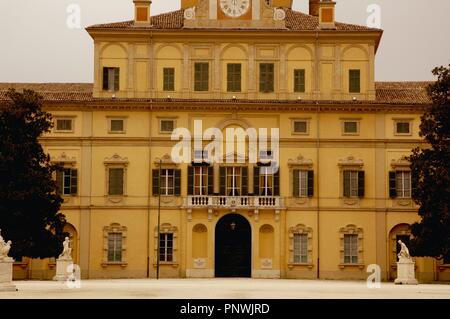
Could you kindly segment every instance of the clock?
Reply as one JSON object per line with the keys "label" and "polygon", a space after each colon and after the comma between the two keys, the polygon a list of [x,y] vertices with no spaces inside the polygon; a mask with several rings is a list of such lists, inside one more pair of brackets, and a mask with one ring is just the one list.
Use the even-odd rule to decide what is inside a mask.
{"label": "clock", "polygon": [[227,16],[233,18],[238,18],[244,15],[249,11],[250,5],[250,0],[220,0],[220,7],[223,13]]}

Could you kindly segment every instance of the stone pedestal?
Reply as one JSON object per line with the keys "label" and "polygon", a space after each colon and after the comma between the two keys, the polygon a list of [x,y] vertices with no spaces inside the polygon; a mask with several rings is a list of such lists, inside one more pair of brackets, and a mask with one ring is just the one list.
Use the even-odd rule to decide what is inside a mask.
{"label": "stone pedestal", "polygon": [[14,285],[12,281],[13,271],[13,266],[14,260],[11,258],[5,258],[7,259],[0,260],[0,291],[17,291],[17,289],[15,285]]}
{"label": "stone pedestal", "polygon": [[74,264],[72,259],[61,259],[61,258],[56,260],[56,274],[53,279],[55,281],[64,281],[68,280],[72,273],[68,271],[68,267]]}
{"label": "stone pedestal", "polygon": [[417,285],[418,283],[417,279],[415,277],[415,262],[413,261],[401,261],[397,262],[397,279],[395,279],[394,283],[396,284]]}

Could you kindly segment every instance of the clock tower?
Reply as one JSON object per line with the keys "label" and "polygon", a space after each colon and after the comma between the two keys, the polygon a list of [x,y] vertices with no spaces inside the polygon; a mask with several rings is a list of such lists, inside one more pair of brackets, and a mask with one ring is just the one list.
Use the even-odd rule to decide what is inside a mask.
{"label": "clock tower", "polygon": [[285,11],[281,8],[290,8],[292,3],[290,0],[196,0],[183,0],[182,7],[185,11],[184,18],[185,16],[184,28],[225,28],[259,28],[269,29],[274,28],[281,29],[285,28]]}

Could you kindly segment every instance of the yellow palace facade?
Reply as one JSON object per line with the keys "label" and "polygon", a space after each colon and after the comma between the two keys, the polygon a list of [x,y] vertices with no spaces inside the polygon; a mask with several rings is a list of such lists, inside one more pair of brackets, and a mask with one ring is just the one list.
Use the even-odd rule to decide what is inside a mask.
{"label": "yellow palace facade", "polygon": [[[407,159],[412,148],[422,143],[419,134],[420,117],[429,102],[425,92],[426,83],[396,82],[375,82],[374,63],[382,35],[382,30],[335,22],[335,2],[311,0],[309,14],[292,10],[292,0],[182,0],[180,10],[151,17],[151,0],[134,0],[135,20],[91,26],[86,29],[94,41],[94,84],[1,84],[2,90],[10,87],[35,89],[43,94],[45,109],[54,115],[55,127],[40,140],[53,161],[64,165],[64,171],[56,176],[64,201],[62,211],[67,217],[75,262],[80,266],[82,278],[155,278],[158,255],[161,278],[201,278],[224,277],[336,279],[366,279],[369,264],[379,265],[383,281],[396,278],[397,239],[408,242],[411,224],[419,220],[417,208],[411,199],[411,179]],[[244,153],[223,154],[241,160],[221,163],[176,163],[170,155],[177,141],[170,140],[173,129],[184,128],[192,131],[196,120],[202,120],[203,129],[216,128],[224,132],[228,129],[279,128],[279,171],[270,175],[261,162],[251,163],[248,158],[248,144]],[[14,265],[14,278],[51,279],[55,271],[55,260],[29,260],[25,258]],[[450,267],[430,258],[416,258],[416,274],[420,281],[450,280]],[[158,206],[160,210],[160,233],[158,237]],[[201,157],[203,153],[192,150],[193,157]]]}

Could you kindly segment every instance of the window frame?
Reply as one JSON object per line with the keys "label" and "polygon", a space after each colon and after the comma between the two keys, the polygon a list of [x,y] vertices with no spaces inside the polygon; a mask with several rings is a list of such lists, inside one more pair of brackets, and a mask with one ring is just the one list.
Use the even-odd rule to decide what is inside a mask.
{"label": "window frame", "polygon": [[[165,233],[160,233],[159,244],[159,258],[160,262],[165,263],[173,263],[174,255],[174,233],[170,232],[163,232]],[[171,244],[171,247],[168,246],[169,241]],[[164,253],[162,255],[161,252],[163,249]],[[169,257],[170,255],[170,259],[169,261]],[[171,236],[170,241],[169,239]],[[160,257],[163,256],[163,258]]]}
{"label": "window frame", "polygon": [[[292,135],[309,135],[310,133],[310,119],[292,119]],[[305,132],[299,132],[295,130],[295,127],[296,123],[300,123],[304,121],[306,129]]]}
{"label": "window frame", "polygon": [[[227,63],[227,92],[232,93],[241,93],[242,91],[242,63]],[[236,67],[239,66],[238,75],[236,70],[230,70],[230,67]]]}
{"label": "window frame", "polygon": [[[305,93],[306,91],[306,71],[303,67],[303,69],[294,69],[294,77],[293,86],[294,84],[293,91],[295,93]],[[300,80],[302,81],[298,82],[296,82]],[[299,73],[301,74],[296,74]]]}
{"label": "window frame", "polygon": [[[52,130],[56,133],[74,133],[75,120],[75,116],[54,116],[54,130]],[[58,121],[70,121],[71,123],[71,128],[67,130],[65,129],[58,129]]]}
{"label": "window frame", "polygon": [[[198,92],[208,92],[210,91],[211,81],[211,70],[210,63],[208,62],[203,62],[197,61],[199,62],[194,62],[194,80],[193,82],[194,86],[193,91],[197,93]],[[204,67],[206,66],[207,72],[207,77],[205,80],[205,74],[203,73],[206,71],[202,68],[199,70],[196,68],[201,66]],[[202,86],[206,84],[206,88]],[[196,77],[199,76],[199,78]]]}
{"label": "window frame", "polygon": [[[127,117],[121,117],[109,116],[107,117],[108,125],[108,134],[125,134],[126,132],[126,122]],[[115,121],[119,121],[120,119],[123,123],[122,130],[120,131],[116,131],[112,129],[112,122]]]}
{"label": "window frame", "polygon": [[[117,223],[112,223],[108,226],[103,227],[103,250],[102,267],[112,266],[117,265],[124,267],[126,267],[128,263],[127,262],[127,227],[121,225]],[[109,235],[110,233],[120,234],[122,238],[121,241],[121,260],[114,261],[110,261],[109,256]]]}
{"label": "window frame", "polygon": [[[159,134],[172,134],[173,132],[176,128],[176,119],[174,118],[159,118],[158,125],[159,130]],[[171,121],[173,124],[173,129],[171,131],[165,130],[163,130],[162,123],[165,121]]]}
{"label": "window frame", "polygon": [[[226,183],[225,188],[225,192],[226,196],[242,196],[242,177],[243,179],[242,172],[243,174],[242,166],[226,166],[226,171],[225,169],[226,174],[225,181]],[[229,170],[233,171],[232,172],[231,175],[229,174]],[[229,185],[229,181],[231,177],[231,185]],[[239,185],[236,185],[237,181]],[[238,173],[236,172],[239,171]]]}
{"label": "window frame", "polygon": [[[163,91],[166,92],[173,92],[175,91],[175,87],[176,73],[175,67],[163,67]],[[167,72],[169,71],[172,73],[170,74],[166,74],[166,70]],[[170,80],[173,82],[166,82],[166,80]]]}
{"label": "window frame", "polygon": [[[394,119],[394,136],[412,136],[413,134],[413,119],[403,119],[399,118],[401,119]],[[398,132],[398,124],[400,124],[401,123],[408,123],[409,128],[409,132],[407,133],[402,133]]]}
{"label": "window frame", "polygon": [[[348,82],[349,88],[349,93],[352,94],[360,94],[361,92],[361,69],[349,69],[348,75],[349,79],[349,84]],[[354,73],[355,73],[359,74],[358,75],[357,79],[354,75]],[[357,80],[358,82],[353,83],[353,81],[355,81]],[[353,85],[356,85],[356,88],[353,87]]]}
{"label": "window frame", "polygon": [[[266,94],[270,94],[275,92],[275,63],[273,62],[260,62],[259,65],[259,93]],[[271,66],[272,70],[264,70],[263,72],[263,67],[267,67]],[[267,79],[268,81],[271,75],[271,83],[268,84]]]}
{"label": "window frame", "polygon": [[[293,259],[294,264],[307,264],[308,262],[308,234],[306,233],[297,233],[293,234],[293,255],[294,261]],[[299,236],[300,238],[300,242],[296,241],[296,240]],[[296,248],[299,243],[301,247]]]}
{"label": "window frame", "polygon": [[[102,90],[105,92],[116,92],[120,91],[120,67],[115,67],[103,66],[103,71],[102,78],[103,76],[102,83]],[[105,70],[107,70],[108,76],[107,83],[107,87],[105,88],[106,81],[105,80]],[[111,71],[113,71],[113,75],[111,75]]]}
{"label": "window frame", "polygon": [[[395,171],[396,179],[396,198],[401,199],[411,199],[412,197],[412,186],[411,171],[409,170],[397,170]],[[409,188],[408,190],[405,186],[405,175],[408,174],[409,176]],[[401,176],[401,187],[399,184],[399,176]],[[404,195],[408,193],[409,191],[409,197]]]}
{"label": "window frame", "polygon": [[[342,135],[345,136],[356,136],[360,135],[360,119],[341,119],[342,123],[341,125],[342,127]],[[355,123],[356,125],[356,131],[354,132],[347,132],[346,129],[346,124],[348,123]]]}
{"label": "window frame", "polygon": [[[352,265],[354,264],[358,264],[359,262],[358,249],[359,251],[358,238],[358,234],[344,234],[344,264]],[[345,239],[349,239],[348,241]]]}

